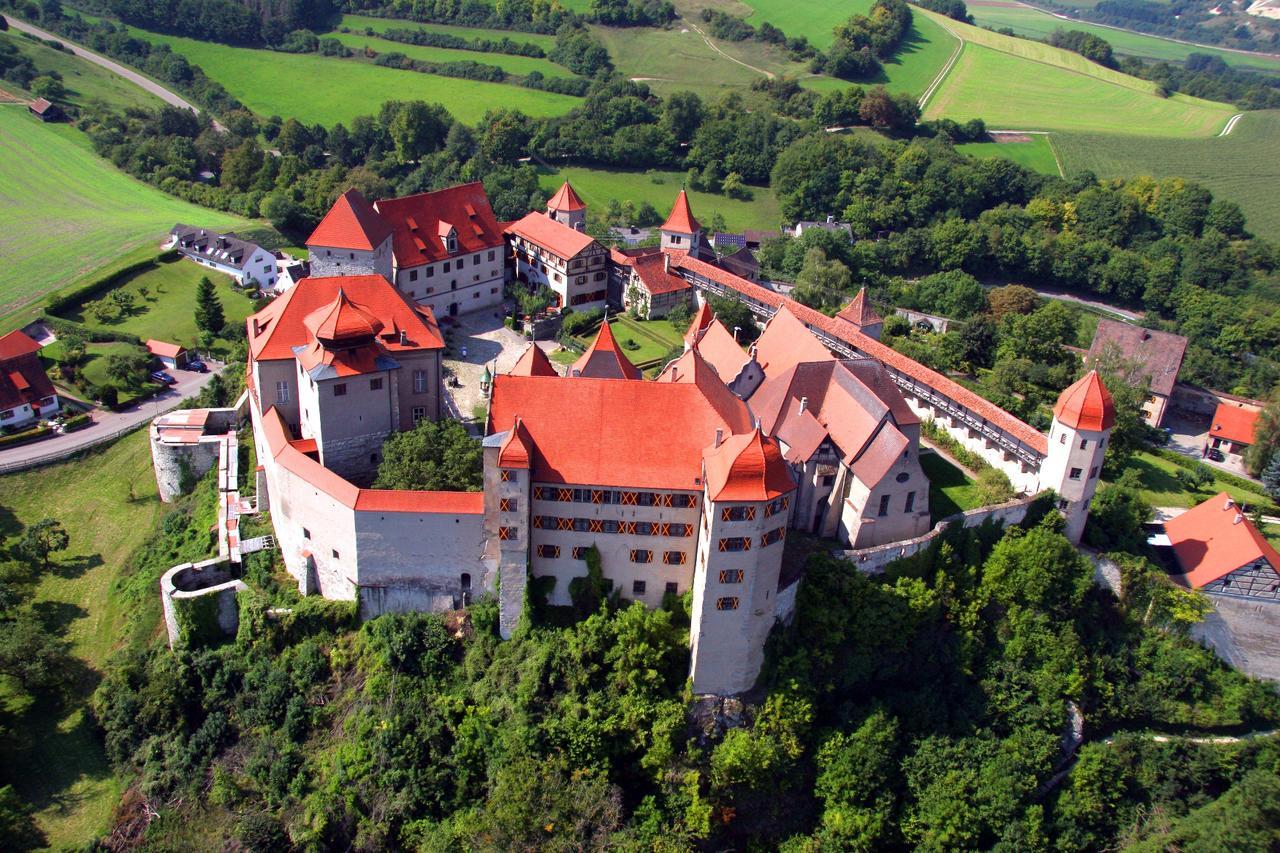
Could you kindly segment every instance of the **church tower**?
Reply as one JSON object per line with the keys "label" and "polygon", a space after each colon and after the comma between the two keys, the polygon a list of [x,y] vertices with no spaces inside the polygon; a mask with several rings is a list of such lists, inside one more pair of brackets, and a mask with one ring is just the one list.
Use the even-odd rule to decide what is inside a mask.
{"label": "church tower", "polygon": [[682,188],[665,223],[660,228],[662,250],[683,250],[697,257],[701,241],[701,226],[693,216],[685,190]]}
{"label": "church tower", "polygon": [[1040,489],[1053,488],[1059,495],[1058,507],[1066,519],[1065,535],[1074,545],[1079,543],[1088,515],[1090,503],[1097,489],[1106,446],[1115,420],[1114,401],[1096,371],[1091,371],[1082,378],[1062,392],[1054,408],[1047,457],[1042,464],[1039,483]]}
{"label": "church tower", "polygon": [[566,226],[578,231],[585,231],[585,221],[587,206],[578,195],[569,182],[565,181],[553,197],[547,203],[547,216]]}

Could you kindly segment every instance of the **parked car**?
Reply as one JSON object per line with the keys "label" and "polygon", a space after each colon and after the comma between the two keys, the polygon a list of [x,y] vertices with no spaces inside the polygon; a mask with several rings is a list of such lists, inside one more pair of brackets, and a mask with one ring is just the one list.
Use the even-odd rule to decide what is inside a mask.
{"label": "parked car", "polygon": [[1218,448],[1210,448],[1207,454],[1209,459],[1216,462],[1224,462],[1224,455]]}
{"label": "parked car", "polygon": [[156,371],[149,374],[152,380],[166,384],[176,384],[177,380],[171,375],[163,371]]}
{"label": "parked car", "polygon": [[186,365],[186,369],[195,372],[204,373],[208,370],[207,366],[203,361],[197,360],[191,360]]}

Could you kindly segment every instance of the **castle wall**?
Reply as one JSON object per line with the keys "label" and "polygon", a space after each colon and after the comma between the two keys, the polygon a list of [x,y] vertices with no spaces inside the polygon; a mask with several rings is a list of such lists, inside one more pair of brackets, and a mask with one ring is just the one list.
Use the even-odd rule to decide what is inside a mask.
{"label": "castle wall", "polygon": [[[345,477],[374,475],[377,471],[382,444],[398,422],[397,412],[393,412],[393,399],[398,410],[398,396],[393,398],[391,370],[316,381],[312,381],[298,361],[297,381],[301,388],[300,399],[302,436],[316,439],[322,465]],[[340,386],[346,392],[340,396],[335,393]]]}
{"label": "castle wall", "polygon": [[[299,379],[296,361],[291,359],[253,360],[254,384],[264,409],[276,408],[289,426],[296,431],[300,425],[300,413],[299,398],[300,394]],[[281,402],[278,386],[282,381],[285,385],[287,400]]]}
{"label": "castle wall", "polygon": [[200,599],[212,599],[213,616],[217,628],[225,635],[235,635],[239,621],[237,594],[249,588],[231,575],[229,563],[223,557],[196,563],[185,563],[171,568],[161,577],[161,594],[164,619],[170,648],[174,647],[182,637],[181,619],[178,613],[179,602]]}
{"label": "castle wall", "polygon": [[392,241],[390,235],[373,251],[364,251],[314,246],[308,246],[311,277],[349,276],[357,275],[378,274],[391,281],[393,272]]}
{"label": "castle wall", "polygon": [[170,503],[182,494],[182,482],[186,471],[194,479],[199,479],[218,463],[218,442],[215,436],[204,437],[201,441],[188,444],[168,444],[158,439],[153,428],[151,439],[151,452],[160,500]]}
{"label": "castle wall", "polygon": [[1025,494],[1033,493],[1039,489],[1039,470],[1004,452],[994,444],[961,423],[945,415],[938,415],[935,410],[909,394],[903,388],[903,395],[908,405],[917,416],[944,430],[966,449],[978,455],[994,467],[1005,473],[1016,490]]}
{"label": "castle wall", "polygon": [[464,591],[475,597],[485,589],[485,571],[481,561],[484,548],[483,515],[461,514],[368,511],[356,510],[354,514],[361,618],[370,618],[388,612],[455,609],[464,603]]}

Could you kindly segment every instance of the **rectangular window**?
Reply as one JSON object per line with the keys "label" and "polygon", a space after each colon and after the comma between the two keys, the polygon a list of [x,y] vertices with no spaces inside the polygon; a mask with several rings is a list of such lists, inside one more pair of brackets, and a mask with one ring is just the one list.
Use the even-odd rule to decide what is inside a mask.
{"label": "rectangular window", "polygon": [[664,592],[667,594],[675,595],[679,594],[678,582],[666,582]]}
{"label": "rectangular window", "polygon": [[381,378],[370,379],[370,391],[376,391],[381,390],[383,386],[383,379]]}
{"label": "rectangular window", "polygon": [[275,383],[276,387],[276,399],[278,403],[289,403],[290,395],[289,385],[287,381],[278,381]]}
{"label": "rectangular window", "polygon": [[500,469],[500,482],[510,482],[512,478],[511,470],[506,469]]}
{"label": "rectangular window", "polygon": [[434,276],[434,268],[431,266],[427,266],[425,272],[425,277],[429,278]]}
{"label": "rectangular window", "polygon": [[550,559],[560,558],[560,547],[556,545],[541,544],[536,547],[536,555],[541,558]]}
{"label": "rectangular window", "polygon": [[666,565],[685,565],[687,561],[687,553],[680,551],[664,551],[663,562]]}
{"label": "rectangular window", "polygon": [[690,537],[693,533],[693,526],[688,524],[670,524],[670,534],[668,535],[679,537]]}
{"label": "rectangular window", "polygon": [[309,540],[311,539],[311,535],[309,529],[303,526],[302,531],[304,539]]}
{"label": "rectangular window", "polygon": [[739,603],[739,597],[722,597],[717,599],[716,604],[716,610],[734,610],[738,609]]}
{"label": "rectangular window", "polygon": [[415,425],[426,419],[426,411],[425,407],[412,407],[412,420]]}
{"label": "rectangular window", "polygon": [[890,495],[881,495],[878,511],[878,516],[883,517],[887,516],[889,508],[890,499]]}
{"label": "rectangular window", "polygon": [[1096,467],[1091,467],[1089,474],[1089,479],[1091,480],[1096,478],[1098,474],[1099,469],[1095,466]]}
{"label": "rectangular window", "polygon": [[457,259],[456,265],[458,270],[464,269],[465,265],[465,259],[461,257]]}
{"label": "rectangular window", "polygon": [[720,539],[718,545],[719,552],[738,552],[750,550],[751,544],[751,539],[747,537],[729,537]]}
{"label": "rectangular window", "polygon": [[742,583],[744,576],[744,570],[740,569],[728,569],[719,571],[719,582],[723,584],[738,584]]}
{"label": "rectangular window", "polygon": [[487,254],[487,260],[491,262],[495,260],[495,250],[489,250]]}
{"label": "rectangular window", "polygon": [[742,521],[755,519],[756,508],[753,506],[722,507],[721,516],[721,521]]}
{"label": "rectangular window", "polygon": [[446,274],[450,272],[451,268],[450,262],[445,261],[442,266],[442,273],[446,273]]}
{"label": "rectangular window", "polygon": [[1088,442],[1087,438],[1082,438],[1080,442],[1080,449],[1087,449]]}
{"label": "rectangular window", "polygon": [[499,528],[499,537],[500,541],[511,541],[517,538],[518,534],[518,529],[514,527],[506,527],[504,526]]}
{"label": "rectangular window", "polygon": [[1080,480],[1083,472],[1081,468],[1070,468],[1069,479],[1074,480]]}
{"label": "rectangular window", "polygon": [[766,547],[777,542],[782,540],[784,536],[784,527],[779,527],[767,532],[761,538],[761,543],[762,547]]}
{"label": "rectangular window", "polygon": [[532,496],[534,500],[541,500],[545,499],[546,490],[541,486],[535,486],[532,491]]}
{"label": "rectangular window", "polygon": [[572,549],[572,557],[576,560],[585,560],[589,546],[574,546]]}
{"label": "rectangular window", "polygon": [[[532,527],[535,529],[552,529],[556,520],[555,517],[551,517],[539,515],[532,516]],[[500,511],[504,501],[500,500]]]}
{"label": "rectangular window", "polygon": [[479,264],[481,261],[481,257],[478,253],[473,256],[472,260],[473,264]]}
{"label": "rectangular window", "polygon": [[331,554],[333,559],[340,559],[340,553],[335,549],[331,549]]}
{"label": "rectangular window", "polygon": [[518,507],[518,500],[514,498],[500,498],[499,507],[500,512],[516,512]]}
{"label": "rectangular window", "polygon": [[633,595],[640,596],[645,594],[646,590],[646,582],[642,580],[633,580],[632,591]]}
{"label": "rectangular window", "polygon": [[[555,530],[565,531],[574,530],[586,530],[585,519],[576,519],[568,517],[557,517]],[[579,526],[579,522],[583,522],[583,526]]]}
{"label": "rectangular window", "polygon": [[418,277],[418,271],[415,269],[409,271],[409,281],[417,281]]}
{"label": "rectangular window", "polygon": [[338,383],[333,386],[333,395],[336,397],[345,396],[347,391],[346,383]]}
{"label": "rectangular window", "polygon": [[652,551],[641,549],[632,549],[630,552],[630,560],[634,563],[651,563],[653,558]]}
{"label": "rectangular window", "polygon": [[916,493],[913,491],[907,494],[904,507],[904,512],[909,513],[914,510],[915,499]]}
{"label": "rectangular window", "polygon": [[784,496],[774,500],[766,506],[764,514],[766,518],[789,509],[789,496]]}

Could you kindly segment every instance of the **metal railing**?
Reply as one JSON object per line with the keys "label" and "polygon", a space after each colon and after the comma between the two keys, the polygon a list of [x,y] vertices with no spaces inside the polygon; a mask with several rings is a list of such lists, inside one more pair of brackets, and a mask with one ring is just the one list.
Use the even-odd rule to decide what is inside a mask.
{"label": "metal railing", "polygon": [[54,462],[63,460],[113,441],[138,429],[148,427],[151,421],[143,421],[105,435],[93,437],[85,443],[29,458],[6,462],[0,460],[0,474],[14,473]]}

